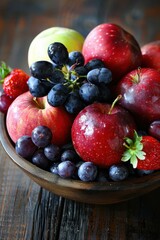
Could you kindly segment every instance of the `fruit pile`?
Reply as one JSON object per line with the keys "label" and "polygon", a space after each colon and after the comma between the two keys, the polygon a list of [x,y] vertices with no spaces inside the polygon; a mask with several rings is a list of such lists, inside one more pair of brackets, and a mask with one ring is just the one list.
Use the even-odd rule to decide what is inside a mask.
{"label": "fruit pile", "polygon": [[[29,64],[30,76],[18,69],[14,70],[8,69],[3,62],[0,70],[3,86],[3,91],[0,97],[0,111],[6,114],[6,125],[9,136],[14,143],[17,154],[43,169],[64,178],[70,178],[85,181],[121,181],[128,178],[142,176],[160,170],[160,69],[160,41],[151,42],[140,48],[139,44],[131,34],[116,24],[105,23],[97,26],[91,31],[80,46],[83,38],[78,32],[74,31],[74,44],[76,35],[80,45],[69,49],[68,44],[72,46],[72,37],[66,44],[62,39],[62,31],[59,39],[54,35],[52,41],[48,42],[45,56],[33,57],[37,61],[32,61],[31,46],[29,50]],[[66,38],[67,31],[63,29]],[[33,42],[37,41],[36,37]]]}

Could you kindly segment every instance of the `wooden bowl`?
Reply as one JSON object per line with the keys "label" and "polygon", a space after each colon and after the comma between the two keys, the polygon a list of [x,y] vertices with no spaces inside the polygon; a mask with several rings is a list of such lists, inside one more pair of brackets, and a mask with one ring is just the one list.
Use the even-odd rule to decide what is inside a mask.
{"label": "wooden bowl", "polygon": [[111,204],[120,202],[135,198],[139,196],[149,192],[159,187],[160,187],[160,171],[152,174],[141,177],[134,178],[120,182],[108,182],[104,183],[96,182],[92,182],[86,183],[81,181],[64,179],[58,176],[46,171],[39,168],[17,155],[14,149],[14,147],[9,137],[6,129],[5,120],[5,116],[2,114],[0,114],[0,130],[1,142],[5,150],[13,162],[25,172],[31,179],[44,188],[53,193],[66,198],[81,202],[95,204]]}

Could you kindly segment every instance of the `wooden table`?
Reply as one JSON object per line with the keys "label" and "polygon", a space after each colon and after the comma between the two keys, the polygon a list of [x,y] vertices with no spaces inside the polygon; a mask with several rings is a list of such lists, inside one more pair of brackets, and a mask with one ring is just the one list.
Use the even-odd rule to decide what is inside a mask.
{"label": "wooden table", "polygon": [[[160,239],[160,189],[138,198],[118,204],[101,206],[78,203],[55,195],[43,189],[27,177],[9,158],[0,145],[0,240],[63,240],[156,240]],[[48,0],[44,1],[34,0],[22,0],[16,1],[0,0],[0,59],[6,62],[12,67],[18,67],[23,69],[28,72],[27,59],[27,53],[30,42],[40,31],[53,26],[61,26],[73,28],[86,36],[91,29],[102,22],[113,22],[119,24],[135,35],[141,45],[147,42],[160,39],[160,5],[158,0],[132,1],[106,0],[80,0],[76,1],[68,0]]]}

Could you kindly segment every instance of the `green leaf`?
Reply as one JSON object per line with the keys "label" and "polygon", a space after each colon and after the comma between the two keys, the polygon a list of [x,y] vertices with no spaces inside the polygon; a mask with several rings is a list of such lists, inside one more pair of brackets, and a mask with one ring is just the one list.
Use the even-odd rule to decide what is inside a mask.
{"label": "green leaf", "polygon": [[0,83],[3,83],[4,80],[7,75],[9,75],[12,70],[9,66],[7,66],[5,62],[2,61],[1,63],[0,70],[0,79],[1,77]]}
{"label": "green leaf", "polygon": [[126,162],[126,161],[130,161],[130,162],[133,166],[133,168],[136,168],[138,163],[138,161],[146,159],[145,158],[146,154],[143,150],[143,145],[141,141],[142,141],[142,136],[138,136],[137,132],[135,130],[134,134],[133,139],[127,138],[125,138],[125,141],[123,145],[124,145],[126,149],[122,155],[121,161]]}
{"label": "green leaf", "polygon": [[137,151],[136,155],[138,159],[143,160],[145,160],[146,153],[143,151]]}
{"label": "green leaf", "polygon": [[127,144],[129,145],[133,144],[133,140],[129,138],[127,138],[125,139]]}
{"label": "green leaf", "polygon": [[138,150],[142,150],[143,148],[143,144],[139,142],[136,141],[135,144],[135,148]]}
{"label": "green leaf", "polygon": [[130,162],[133,166],[133,168],[136,168],[138,163],[137,157],[134,155],[133,154],[130,160]]}
{"label": "green leaf", "polygon": [[122,156],[122,159],[120,159],[124,162],[128,161],[130,158],[130,153],[127,151],[125,151]]}

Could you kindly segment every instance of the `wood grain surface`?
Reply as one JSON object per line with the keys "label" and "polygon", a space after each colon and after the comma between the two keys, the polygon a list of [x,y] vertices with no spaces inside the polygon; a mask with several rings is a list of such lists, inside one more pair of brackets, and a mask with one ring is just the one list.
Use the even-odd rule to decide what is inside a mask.
{"label": "wood grain surface", "polygon": [[[9,158],[0,145],[0,240],[102,240],[160,240],[160,189],[138,198],[118,204],[101,206],[80,203],[59,197],[43,189],[27,177]],[[141,45],[147,42],[160,39],[160,4],[158,0],[134,1],[125,0],[121,1],[115,0],[80,0],[76,1],[66,0],[48,0],[44,1],[34,0],[0,0],[0,61],[5,61],[12,67],[18,67],[23,69],[28,72],[27,58],[28,48],[31,41],[40,31],[53,26],[61,26],[73,28],[86,36],[90,30],[98,24],[105,22],[113,22],[119,24],[134,35]]]}

